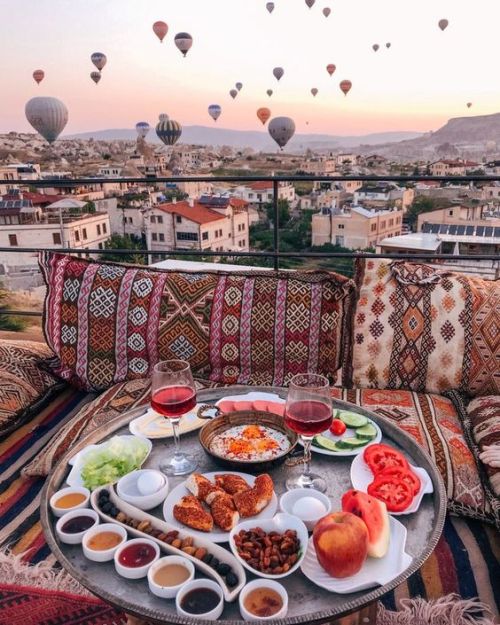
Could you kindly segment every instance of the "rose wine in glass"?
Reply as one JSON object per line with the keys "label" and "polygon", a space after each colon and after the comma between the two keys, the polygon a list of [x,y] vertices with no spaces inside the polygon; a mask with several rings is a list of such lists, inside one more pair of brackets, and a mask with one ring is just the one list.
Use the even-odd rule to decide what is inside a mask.
{"label": "rose wine in glass", "polygon": [[182,416],[194,408],[196,404],[196,391],[189,363],[181,360],[168,360],[157,363],[153,370],[151,407],[157,412],[171,421],[173,430],[175,450],[173,456],[162,461],[159,468],[165,474],[171,476],[185,475],[192,472],[196,469],[197,464],[192,457],[180,451],[180,444],[179,423]]}
{"label": "rose wine in glass", "polygon": [[292,379],[289,386],[288,395],[285,410],[285,425],[300,436],[304,447],[303,472],[300,476],[289,478],[286,483],[287,489],[302,488],[313,488],[325,493],[327,489],[326,481],[320,476],[311,472],[310,468],[312,439],[316,435],[321,433],[329,428],[333,419],[332,403],[328,379],[323,376],[315,374],[297,374]]}

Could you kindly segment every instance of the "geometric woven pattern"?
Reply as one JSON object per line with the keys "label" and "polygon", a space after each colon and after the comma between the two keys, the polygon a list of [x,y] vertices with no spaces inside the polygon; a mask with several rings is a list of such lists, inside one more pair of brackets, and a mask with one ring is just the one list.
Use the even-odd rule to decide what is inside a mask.
{"label": "geometric woven pattern", "polygon": [[446,390],[455,389],[474,395],[500,393],[500,282],[487,281],[437,269],[425,265],[381,260],[369,260],[357,262],[357,276],[359,296],[354,318],[352,369],[345,368],[344,384],[363,387],[401,389],[440,393]]}
{"label": "geometric woven pattern", "polygon": [[341,365],[344,345],[342,341],[349,336],[346,326],[354,292],[354,283],[343,276],[326,272],[314,272],[306,274],[295,273],[226,275],[220,277],[213,298],[210,334],[210,379],[227,384],[286,385],[294,374],[307,372],[324,374],[333,382]]}

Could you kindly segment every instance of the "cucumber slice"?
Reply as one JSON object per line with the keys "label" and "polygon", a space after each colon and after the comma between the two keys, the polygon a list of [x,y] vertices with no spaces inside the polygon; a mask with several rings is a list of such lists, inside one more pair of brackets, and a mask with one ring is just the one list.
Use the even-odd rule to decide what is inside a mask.
{"label": "cucumber slice", "polygon": [[317,435],[313,440],[313,445],[317,446],[330,451],[340,451],[343,449],[339,446],[339,442],[333,441],[322,435]]}
{"label": "cucumber slice", "polygon": [[341,450],[349,450],[358,448],[366,445],[369,441],[353,437],[349,437],[338,441],[336,444]]}
{"label": "cucumber slice", "polygon": [[368,418],[360,414],[352,412],[346,411],[340,411],[338,417],[338,418],[344,422],[346,426],[353,428],[357,428],[362,427],[368,424]]}
{"label": "cucumber slice", "polygon": [[356,434],[355,432],[356,437],[360,439],[369,441],[375,438],[377,434],[376,428],[370,423],[366,425],[356,429]]}

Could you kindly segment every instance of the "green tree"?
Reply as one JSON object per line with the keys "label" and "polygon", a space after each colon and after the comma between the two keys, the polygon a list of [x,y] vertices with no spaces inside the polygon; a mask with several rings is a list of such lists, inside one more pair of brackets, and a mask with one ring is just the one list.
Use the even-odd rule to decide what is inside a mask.
{"label": "green tree", "polygon": [[113,234],[108,241],[105,242],[105,250],[130,250],[130,254],[114,254],[111,252],[101,255],[100,258],[106,261],[123,262],[137,264],[146,264],[144,255],[140,253],[140,250],[145,250],[146,248],[142,239],[134,235],[125,235]]}
{"label": "green tree", "polygon": [[424,213],[431,212],[438,209],[447,207],[453,204],[445,198],[431,198],[423,196],[417,196],[409,208],[406,215],[406,219],[413,230],[417,223],[418,215]]}
{"label": "green tree", "polygon": [[24,330],[27,324],[26,320],[22,317],[4,314],[4,312],[10,308],[8,301],[8,292],[3,289],[0,283],[0,330],[4,330],[18,332]]}
{"label": "green tree", "polygon": [[162,194],[164,195],[167,202],[171,202],[175,199],[176,201],[180,201],[184,200],[188,198],[188,194],[181,191],[180,189],[175,188],[173,189],[168,189]]}
{"label": "green tree", "polygon": [[[278,207],[279,225],[287,224],[290,219],[290,209],[288,200],[278,200]],[[269,221],[274,221],[274,207],[272,202],[264,204],[264,208]]]}

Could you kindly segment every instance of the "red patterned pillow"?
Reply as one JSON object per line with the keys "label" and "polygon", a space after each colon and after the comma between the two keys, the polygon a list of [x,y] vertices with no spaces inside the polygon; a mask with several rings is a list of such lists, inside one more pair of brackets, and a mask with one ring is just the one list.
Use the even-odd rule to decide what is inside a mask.
{"label": "red patterned pillow", "polygon": [[304,372],[317,372],[335,381],[337,372],[343,363],[344,345],[348,337],[348,321],[354,294],[354,283],[343,276],[329,272],[291,273],[282,272],[277,274],[242,274],[221,276],[214,294],[211,319],[210,348],[211,380],[228,384],[273,385],[277,386],[286,385],[294,374]]}
{"label": "red patterned pillow", "polygon": [[369,260],[357,263],[359,296],[354,317],[352,371],[346,368],[344,383],[365,388],[388,388],[441,393],[446,390],[456,389],[472,395],[500,394],[500,282],[482,280],[424,265],[384,260]]}

